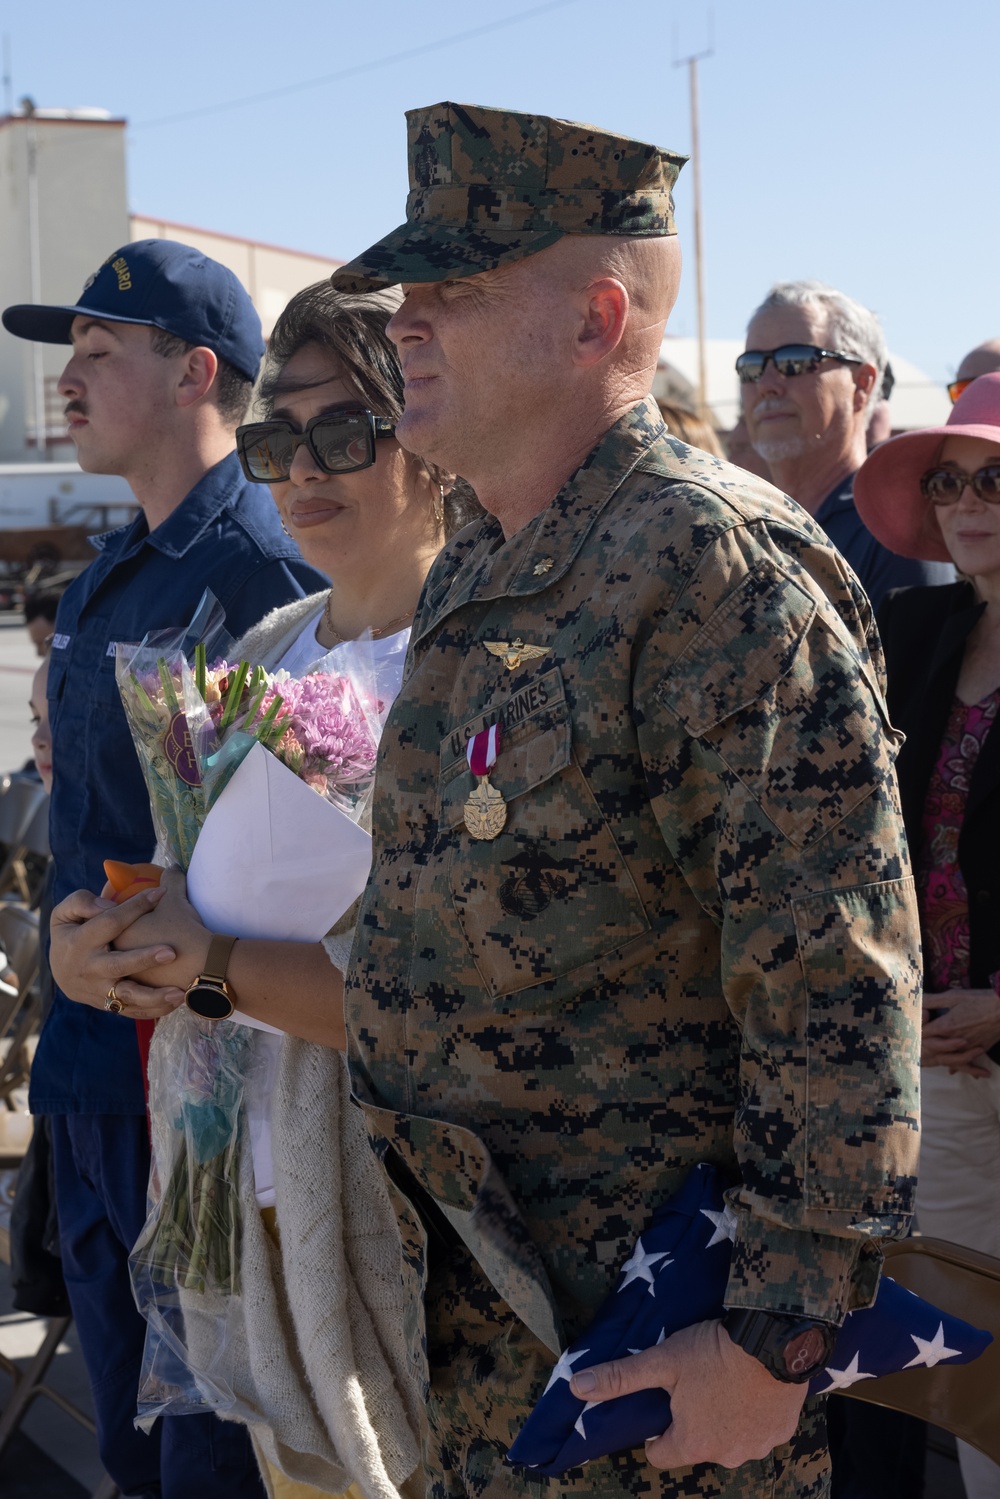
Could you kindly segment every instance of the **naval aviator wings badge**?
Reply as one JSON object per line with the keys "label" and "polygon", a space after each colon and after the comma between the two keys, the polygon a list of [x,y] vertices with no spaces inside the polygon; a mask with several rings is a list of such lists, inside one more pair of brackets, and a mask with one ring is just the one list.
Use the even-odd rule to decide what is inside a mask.
{"label": "naval aviator wings badge", "polygon": [[479,782],[465,803],[464,818],[466,829],[474,839],[489,841],[497,837],[505,825],[507,816],[507,806],[501,793],[489,783],[489,773],[496,761],[501,741],[501,725],[497,723],[471,737],[467,745],[467,758],[470,768]]}
{"label": "naval aviator wings badge", "polygon": [[527,644],[518,638],[511,642],[502,641],[498,642],[484,641],[483,643],[488,652],[502,661],[508,671],[514,671],[525,661],[538,659],[549,653],[550,648]]}

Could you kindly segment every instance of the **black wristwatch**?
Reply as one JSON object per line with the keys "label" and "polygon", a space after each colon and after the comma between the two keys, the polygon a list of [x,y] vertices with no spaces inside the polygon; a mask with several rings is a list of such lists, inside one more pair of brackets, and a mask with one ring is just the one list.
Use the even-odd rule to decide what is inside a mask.
{"label": "black wristwatch", "polygon": [[194,981],[185,993],[185,1002],[193,1012],[204,1018],[214,1020],[228,1018],[235,1010],[235,996],[226,981],[226,972],[232,949],[238,939],[234,937],[215,934],[212,938],[207,956],[204,970]]}
{"label": "black wristwatch", "polygon": [[724,1312],[722,1324],[732,1341],[758,1360],[778,1381],[803,1384],[826,1365],[834,1347],[836,1329],[826,1322],[757,1310],[733,1309]]}

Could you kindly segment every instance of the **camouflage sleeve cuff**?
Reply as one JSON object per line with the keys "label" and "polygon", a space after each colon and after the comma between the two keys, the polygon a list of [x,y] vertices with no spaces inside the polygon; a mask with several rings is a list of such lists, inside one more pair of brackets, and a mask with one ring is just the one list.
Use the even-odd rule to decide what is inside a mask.
{"label": "camouflage sleeve cuff", "polygon": [[762,1310],[811,1317],[840,1326],[847,1312],[870,1305],[876,1293],[882,1261],[880,1242],[786,1228],[741,1211],[738,1220],[725,1303],[727,1308]]}

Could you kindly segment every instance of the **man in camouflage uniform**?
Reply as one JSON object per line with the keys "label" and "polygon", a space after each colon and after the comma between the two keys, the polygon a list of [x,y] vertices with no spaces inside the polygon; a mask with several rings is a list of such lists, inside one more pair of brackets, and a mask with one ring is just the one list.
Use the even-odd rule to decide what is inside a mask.
{"label": "man in camouflage uniform", "polygon": [[[906,1231],[916,1160],[920,974],[916,917],[892,766],[897,740],[885,717],[878,646],[866,600],[849,569],[805,512],[765,484],[668,436],[648,392],[679,273],[670,192],[682,159],[662,150],[562,121],[443,103],[408,115],[411,185],[406,224],[332,278],[349,289],[402,281],[407,298],[390,325],[407,377],[402,443],[471,479],[489,515],[446,547],[429,578],[413,629],[408,677],[385,728],[374,814],[374,859],[345,996],[353,1078],[393,1190],[412,1285],[414,1370],[429,1381],[426,1463],[434,1496],[597,1495],[813,1496],[827,1492],[823,1413],[709,1322],[572,1384],[588,1400],[656,1383],[671,1389],[674,1423],[661,1439],[546,1482],[504,1465],[504,1454],[567,1343],[584,1330],[653,1210],[700,1160],[731,1170],[737,1223],[727,1306],[835,1323],[874,1295],[881,1237]],[[489,774],[467,762],[468,741],[497,755]]]}

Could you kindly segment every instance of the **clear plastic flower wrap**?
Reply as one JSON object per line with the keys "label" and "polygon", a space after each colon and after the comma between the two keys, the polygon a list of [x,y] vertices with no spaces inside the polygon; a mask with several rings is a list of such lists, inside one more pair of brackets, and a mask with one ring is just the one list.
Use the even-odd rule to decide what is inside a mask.
{"label": "clear plastic flower wrap", "polygon": [[[364,817],[373,784],[381,717],[369,638],[347,643],[319,657],[300,678],[232,659],[217,602],[207,596],[187,630],[147,637],[139,646],[119,645],[117,671],[120,693],[146,780],[159,846],[168,863],[187,871],[206,819],[256,748],[280,761],[291,774],[356,824]],[[246,1170],[244,1100],[254,1056],[251,1031],[232,1021],[207,1021],[183,1008],[159,1023],[150,1056],[149,1091],[153,1160],[146,1225],[130,1256],[136,1300],[148,1323],[136,1424],[147,1429],[159,1414],[233,1409],[231,1328],[240,1319],[241,1172]],[[232,868],[235,886],[263,871]]]}

